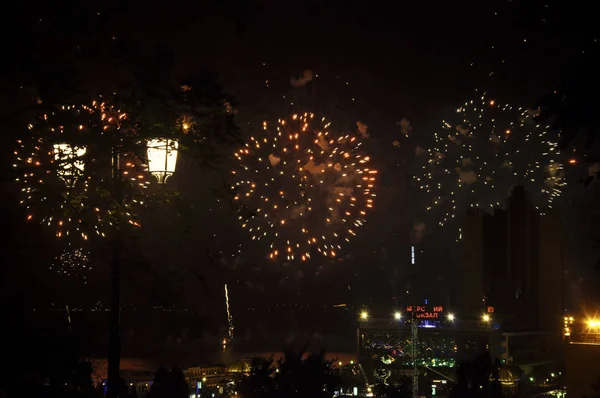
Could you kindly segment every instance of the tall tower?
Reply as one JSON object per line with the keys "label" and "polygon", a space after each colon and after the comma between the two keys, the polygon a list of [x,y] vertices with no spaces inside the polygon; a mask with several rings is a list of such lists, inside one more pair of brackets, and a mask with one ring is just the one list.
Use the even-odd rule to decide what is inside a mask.
{"label": "tall tower", "polygon": [[507,254],[508,242],[508,220],[506,210],[495,209],[493,214],[487,214],[483,216],[484,220],[483,240],[484,242],[484,255],[483,259],[484,263],[484,284],[483,289],[486,306],[490,306],[502,308],[498,305],[505,304],[501,307],[506,307],[505,303],[509,300],[506,288],[509,278]]}
{"label": "tall tower", "polygon": [[531,203],[523,186],[515,186],[508,200],[507,209],[508,233],[508,294],[514,296],[509,310],[519,325],[530,328],[536,326],[538,322],[539,294],[539,233],[538,212]]}
{"label": "tall tower", "polygon": [[481,210],[475,209],[468,209],[465,224],[463,228],[462,251],[462,261],[460,261],[458,271],[462,277],[462,287],[460,290],[458,301],[461,308],[467,311],[476,313],[482,309],[484,305],[482,301],[484,293],[484,232],[484,214]]}
{"label": "tall tower", "polygon": [[559,212],[544,209],[540,215],[539,256],[539,327],[546,330],[553,330],[560,326],[564,314],[565,306],[564,265],[564,250],[561,220]]}
{"label": "tall tower", "polygon": [[512,191],[505,210],[497,209],[491,214],[477,210],[468,212],[464,227],[463,258],[459,271],[464,282],[460,294],[460,306],[471,311],[483,309],[485,305],[495,307],[496,318],[503,326],[513,329],[539,329],[550,330],[561,326],[560,320],[564,311],[564,271],[562,230],[559,214],[542,209],[541,214],[532,204],[523,186],[517,186]]}

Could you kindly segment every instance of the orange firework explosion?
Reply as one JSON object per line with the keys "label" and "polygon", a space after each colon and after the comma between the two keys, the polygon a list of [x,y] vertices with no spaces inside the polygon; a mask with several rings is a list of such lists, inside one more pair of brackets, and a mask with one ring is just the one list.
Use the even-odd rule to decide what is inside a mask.
{"label": "orange firework explosion", "polygon": [[250,232],[253,240],[263,240],[269,243],[268,258],[277,261],[307,260],[317,253],[330,258],[339,257],[344,243],[348,242],[365,222],[366,215],[374,206],[377,171],[369,166],[370,158],[363,153],[359,134],[336,134],[330,129],[331,123],[309,112],[271,123],[263,122],[262,131],[251,137],[244,147],[236,151],[234,155],[239,161],[239,167],[232,172],[236,180],[232,188],[235,195],[234,200],[240,203],[239,218],[243,227]]}

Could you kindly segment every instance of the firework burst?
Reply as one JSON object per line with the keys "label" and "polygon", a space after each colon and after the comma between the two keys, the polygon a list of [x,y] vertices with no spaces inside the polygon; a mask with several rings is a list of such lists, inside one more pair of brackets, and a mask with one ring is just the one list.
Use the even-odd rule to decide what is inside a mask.
{"label": "firework burst", "polygon": [[[138,226],[131,208],[136,200],[136,188],[147,186],[146,167],[130,148],[144,145],[132,134],[128,134],[128,119],[126,114],[104,103],[95,101],[88,105],[75,105],[63,106],[50,110],[28,125],[29,133],[24,139],[17,141],[14,166],[20,176],[15,178],[21,189],[21,202],[27,209],[27,220],[36,219],[54,229],[58,238],[74,235],[87,240],[90,233],[105,237],[105,231],[120,220]],[[117,188],[123,191],[124,201],[111,200],[110,192]],[[118,180],[113,178],[113,169],[122,174]]]}
{"label": "firework burst", "polygon": [[566,182],[557,143],[551,140],[548,126],[539,125],[535,119],[536,111],[497,103],[484,95],[478,99],[469,101],[457,109],[457,118],[453,121],[443,121],[441,133],[434,133],[434,143],[425,155],[428,159],[420,174],[413,177],[420,189],[429,196],[426,212],[434,212],[438,224],[443,226],[470,206],[489,210],[501,206],[513,186],[519,184],[524,185],[538,208],[552,207],[553,201],[560,196]]}
{"label": "firework burst", "polygon": [[87,253],[82,249],[78,248],[74,249],[68,248],[62,252],[59,256],[56,257],[54,263],[48,268],[52,271],[61,276],[78,277],[82,279],[84,284],[86,284],[88,276],[92,270],[91,262]]}
{"label": "firework burst", "polygon": [[265,241],[269,244],[268,258],[277,261],[309,260],[315,253],[332,258],[338,257],[344,244],[348,242],[365,222],[366,215],[374,206],[377,171],[369,166],[370,158],[361,151],[360,132],[349,134],[336,134],[330,128],[332,123],[311,113],[305,113],[271,123],[264,122],[260,133],[250,137],[249,142],[234,154],[239,161],[239,167],[232,172],[236,180],[233,186],[236,201],[240,203],[239,218],[243,227],[251,233],[252,239]]}

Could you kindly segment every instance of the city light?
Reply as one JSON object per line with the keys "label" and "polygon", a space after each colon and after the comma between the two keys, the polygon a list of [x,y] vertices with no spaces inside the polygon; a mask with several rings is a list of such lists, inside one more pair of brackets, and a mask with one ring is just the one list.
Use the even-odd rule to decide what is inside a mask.
{"label": "city light", "polygon": [[367,320],[368,318],[368,312],[366,311],[362,311],[360,314],[360,319],[363,320]]}
{"label": "city light", "polygon": [[489,315],[488,314],[484,314],[482,317],[483,322],[490,322],[491,319]]}
{"label": "city light", "polygon": [[454,322],[455,318],[455,315],[452,313],[450,313],[447,315],[448,321],[453,322]]}
{"label": "city light", "polygon": [[402,314],[400,312],[396,312],[394,315],[394,317],[396,320],[400,320],[402,318]]}
{"label": "city light", "polygon": [[596,318],[590,318],[586,320],[586,323],[589,329],[596,329],[597,332],[600,327],[600,320]]}
{"label": "city light", "polygon": [[572,332],[572,328],[571,326],[574,322],[574,318],[571,316],[566,316],[565,315],[564,320],[563,337],[570,337]]}

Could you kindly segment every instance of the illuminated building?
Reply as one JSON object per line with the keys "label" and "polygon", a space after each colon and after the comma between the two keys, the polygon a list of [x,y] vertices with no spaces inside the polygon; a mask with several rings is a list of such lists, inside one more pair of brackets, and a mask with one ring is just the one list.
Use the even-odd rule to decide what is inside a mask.
{"label": "illuminated building", "polygon": [[505,209],[495,209],[492,214],[478,210],[469,212],[464,229],[463,251],[464,255],[460,272],[464,276],[466,289],[461,289],[460,306],[473,311],[491,306],[495,308],[495,314],[504,329],[515,330],[553,330],[560,326],[564,311],[564,287],[563,245],[559,215],[554,210],[538,210],[532,205],[526,192],[522,186],[517,186],[512,190]]}
{"label": "illuminated building", "polygon": [[[199,390],[208,390],[223,395],[226,385],[233,381],[238,381],[241,376],[246,375],[250,372],[250,366],[247,361],[239,360],[227,365],[198,366],[182,369],[185,379],[188,384],[190,394],[194,393],[198,394]],[[151,388],[157,372],[158,365],[151,363],[147,363],[141,360],[125,358],[124,363],[125,368],[120,369],[119,374],[125,381],[130,392],[144,395],[148,393]],[[93,375],[93,382],[106,386],[106,361],[102,360],[97,360],[93,362],[97,365]]]}
{"label": "illuminated building", "polygon": [[[369,383],[378,383],[377,377],[384,373],[390,382],[413,374],[414,358],[419,369],[435,369],[429,375],[439,380],[441,374],[454,375],[454,367],[466,360],[470,360],[488,349],[496,358],[500,353],[500,332],[492,327],[491,322],[484,322],[475,315],[469,316],[463,313],[461,317],[450,311],[445,311],[442,306],[406,306],[400,311],[391,311],[387,317],[380,317],[371,313],[365,318],[361,313],[357,314],[359,325],[357,332],[357,356]],[[417,322],[417,331],[412,330],[411,323],[414,318]],[[418,382],[427,385],[433,380]],[[417,342],[413,348],[413,341]]]}

